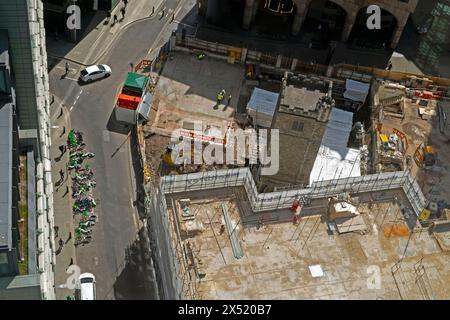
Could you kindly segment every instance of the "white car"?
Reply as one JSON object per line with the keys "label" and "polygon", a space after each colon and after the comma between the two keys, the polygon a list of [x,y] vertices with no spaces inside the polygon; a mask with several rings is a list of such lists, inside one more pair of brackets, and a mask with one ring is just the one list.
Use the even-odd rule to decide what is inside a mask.
{"label": "white car", "polygon": [[106,65],[103,64],[97,65],[90,66],[80,71],[80,80],[84,82],[89,82],[100,79],[109,77],[111,75],[112,71],[110,67]]}
{"label": "white car", "polygon": [[96,300],[96,285],[95,277],[93,274],[89,273],[84,273],[79,276],[80,285],[80,299],[83,300]]}

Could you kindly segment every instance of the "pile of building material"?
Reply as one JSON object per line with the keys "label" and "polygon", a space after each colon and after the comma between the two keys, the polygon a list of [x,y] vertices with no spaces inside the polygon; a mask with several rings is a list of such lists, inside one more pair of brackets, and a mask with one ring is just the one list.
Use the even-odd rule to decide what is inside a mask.
{"label": "pile of building material", "polygon": [[328,216],[328,220],[333,222],[335,229],[340,234],[351,232],[358,232],[363,234],[367,232],[367,227],[360,213],[354,205],[348,201],[344,200],[339,200],[336,198],[332,198],[334,199],[330,199],[329,205]]}
{"label": "pile of building material", "polygon": [[406,87],[398,84],[386,82],[382,82],[374,86],[375,94],[374,101],[374,107],[380,107],[383,114],[383,118],[391,117],[403,119],[405,115],[405,105]]}
{"label": "pile of building material", "polygon": [[379,138],[377,151],[379,160],[379,165],[381,165],[381,171],[391,171],[404,170],[406,163],[405,154],[408,147],[406,136],[400,131],[395,129],[389,136],[380,133],[378,134]]}
{"label": "pile of building material", "polygon": [[434,222],[432,227],[431,229],[434,236],[442,250],[446,251],[450,251],[450,223],[449,219],[444,221],[438,221]]}
{"label": "pile of building material", "polygon": [[181,215],[180,219],[184,222],[181,226],[181,231],[183,235],[188,236],[192,236],[205,230],[203,223],[197,220],[195,212],[192,211],[190,207],[191,207],[190,199],[180,199],[177,203],[177,211]]}

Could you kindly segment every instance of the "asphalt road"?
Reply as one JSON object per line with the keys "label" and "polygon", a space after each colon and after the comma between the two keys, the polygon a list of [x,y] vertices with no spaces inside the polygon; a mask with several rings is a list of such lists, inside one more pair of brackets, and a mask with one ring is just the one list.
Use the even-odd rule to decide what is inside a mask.
{"label": "asphalt road", "polygon": [[[138,232],[142,224],[133,203],[136,199],[134,175],[131,163],[130,140],[127,134],[107,130],[114,106],[116,94],[130,69],[131,61],[135,65],[144,58],[155,42],[159,42],[169,35],[174,24],[170,25],[171,15],[161,19],[157,13],[154,18],[137,23],[124,30],[111,49],[100,62],[109,65],[113,72],[111,77],[91,84],[81,85],[76,82],[81,66],[73,70],[67,78],[61,79],[64,69],[64,62],[60,62],[50,73],[50,91],[62,99],[64,104],[70,109],[72,127],[82,132],[88,150],[95,153],[95,157],[91,162],[97,183],[95,195],[100,201],[96,211],[99,217],[99,221],[94,228],[92,243],[77,249],[77,263],[83,272],[93,272],[97,279],[97,299],[151,299],[155,297],[151,289],[143,287],[143,277],[148,276],[138,273],[145,269],[138,264],[143,264],[145,248],[137,239]],[[175,9],[179,0],[168,0],[165,5],[167,9]]]}

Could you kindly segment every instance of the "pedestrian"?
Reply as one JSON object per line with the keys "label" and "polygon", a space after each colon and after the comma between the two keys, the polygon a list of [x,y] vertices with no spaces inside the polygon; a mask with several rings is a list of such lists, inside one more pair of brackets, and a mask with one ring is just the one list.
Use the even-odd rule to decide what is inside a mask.
{"label": "pedestrian", "polygon": [[123,0],[124,5],[127,6],[128,2],[128,0]]}
{"label": "pedestrian", "polygon": [[53,104],[55,100],[54,96],[52,93],[51,103],[49,104]]}
{"label": "pedestrian", "polygon": [[131,62],[130,64],[131,72],[135,71],[134,70],[134,64]]}
{"label": "pedestrian", "polygon": [[59,148],[59,149],[62,155],[63,153],[64,155],[64,145],[60,145]]}
{"label": "pedestrian", "polygon": [[60,238],[59,243],[60,248],[62,248],[64,245],[64,240],[63,242],[62,238]]}
{"label": "pedestrian", "polygon": [[115,15],[114,13],[113,20],[113,26],[118,20],[116,13]]}
{"label": "pedestrian", "polygon": [[67,241],[66,239],[66,244],[70,239],[71,241],[72,236],[71,232],[69,232],[69,235]]}
{"label": "pedestrian", "polygon": [[231,102],[232,97],[231,93],[228,97],[227,104],[229,106]]}
{"label": "pedestrian", "polygon": [[54,226],[55,239],[57,236],[58,238],[59,227],[58,226]]}
{"label": "pedestrian", "polygon": [[125,7],[122,7],[120,11],[121,11],[122,15],[122,19],[126,18],[125,17],[125,13],[126,11]]}
{"label": "pedestrian", "polygon": [[64,179],[64,171],[61,169],[59,172],[60,176],[60,180],[63,181]]}
{"label": "pedestrian", "polygon": [[388,65],[387,70],[389,70],[389,72],[392,68],[392,62],[390,61]]}
{"label": "pedestrian", "polygon": [[108,21],[111,17],[111,12],[109,9],[107,12],[107,15]]}
{"label": "pedestrian", "polygon": [[66,60],[65,67],[65,75],[68,75],[70,71],[70,66],[68,62]]}
{"label": "pedestrian", "polygon": [[71,257],[69,265],[69,268],[72,264],[73,266],[73,258]]}

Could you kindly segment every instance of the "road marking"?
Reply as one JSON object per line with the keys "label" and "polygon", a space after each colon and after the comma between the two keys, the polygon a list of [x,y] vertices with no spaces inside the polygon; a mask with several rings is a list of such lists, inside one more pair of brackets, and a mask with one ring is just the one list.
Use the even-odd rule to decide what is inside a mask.
{"label": "road marking", "polygon": [[70,96],[72,92],[75,88],[76,87],[75,85],[71,85],[68,91],[67,92],[66,96],[62,99],[62,103],[63,105],[67,103],[67,100],[69,96]]}
{"label": "road marking", "polygon": [[110,132],[107,130],[103,130],[103,138],[104,142],[110,142]]}
{"label": "road marking", "polygon": [[67,77],[62,78],[65,79],[73,81],[78,82],[78,79],[72,78],[65,76]]}
{"label": "road marking", "polygon": [[72,111],[74,107],[79,99],[83,91],[83,89],[81,89],[81,90],[75,99],[74,102],[70,108],[69,111]]}
{"label": "road marking", "polygon": [[180,7],[176,9],[175,14],[174,12],[175,17],[179,14],[182,8],[182,6],[180,6]]}
{"label": "road marking", "polygon": [[[146,57],[149,57],[152,52],[161,47],[158,47],[158,44],[162,36],[165,32],[167,32],[166,28],[172,23],[168,19],[158,34],[153,43],[153,44],[149,50],[146,55]],[[183,0],[179,2],[178,3],[176,7],[176,12],[179,12],[183,6],[185,2],[184,0]]]}

